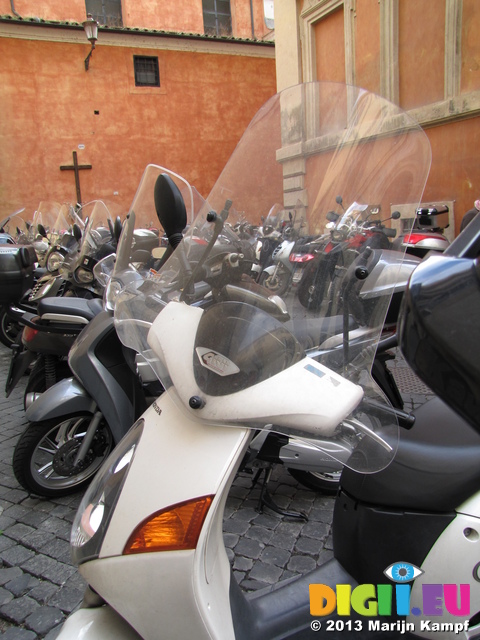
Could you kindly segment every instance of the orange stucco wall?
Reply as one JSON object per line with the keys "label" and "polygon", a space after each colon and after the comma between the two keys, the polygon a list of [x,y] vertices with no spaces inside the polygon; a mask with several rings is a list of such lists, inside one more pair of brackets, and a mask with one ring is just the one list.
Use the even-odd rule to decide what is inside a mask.
{"label": "orange stucco wall", "polygon": [[316,67],[317,79],[335,82],[345,82],[345,61],[344,26],[344,15],[343,8],[340,8],[328,15],[314,26],[315,32],[316,54]]}
{"label": "orange stucco wall", "polygon": [[402,0],[399,4],[399,49],[398,53],[399,65],[399,92],[400,106],[405,109],[413,108],[442,100],[444,95],[445,15],[445,10],[441,3],[431,2],[431,0]]}
{"label": "orange stucco wall", "polygon": [[[88,43],[81,44],[0,38],[0,54],[3,63],[0,72],[0,92],[2,107],[0,126],[0,208],[6,214],[22,206],[33,212],[41,200],[48,199],[75,203],[76,195],[73,171],[60,171],[60,165],[72,165],[72,152],[77,151],[79,164],[92,164],[92,169],[79,172],[83,202],[99,197],[113,203],[123,212],[128,209],[144,168],[149,163],[161,164],[183,175],[196,186],[204,196],[208,193],[248,123],[258,109],[275,91],[275,59],[219,54],[98,45],[91,60],[89,72],[85,72],[83,61],[89,50]],[[133,54],[159,56],[161,88],[134,87]]]}
{"label": "orange stucco wall", "polygon": [[375,93],[380,93],[380,20],[378,0],[362,0],[362,10],[356,13],[355,46],[355,62],[356,84],[369,90]]}

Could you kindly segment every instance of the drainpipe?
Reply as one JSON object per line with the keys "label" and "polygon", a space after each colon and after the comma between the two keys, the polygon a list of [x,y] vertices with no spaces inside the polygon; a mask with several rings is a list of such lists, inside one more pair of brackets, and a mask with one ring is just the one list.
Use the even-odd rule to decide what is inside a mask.
{"label": "drainpipe", "polygon": [[250,0],[250,4],[251,20],[251,27],[252,39],[255,40],[254,18],[253,9],[253,0]]}
{"label": "drainpipe", "polygon": [[10,0],[11,8],[12,13],[19,18],[23,17],[15,10],[14,4],[14,0]]}

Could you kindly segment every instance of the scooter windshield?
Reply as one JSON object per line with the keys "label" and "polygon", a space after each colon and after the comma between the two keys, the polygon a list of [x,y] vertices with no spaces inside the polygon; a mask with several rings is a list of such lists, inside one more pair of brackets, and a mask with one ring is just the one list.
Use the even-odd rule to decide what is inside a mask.
{"label": "scooter windshield", "polygon": [[[150,362],[164,386],[184,409],[200,421],[216,424],[265,429],[304,439],[341,463],[363,472],[377,471],[388,464],[395,452],[399,428],[394,414],[371,377],[372,364],[390,302],[402,273],[402,254],[391,247],[382,250],[367,241],[338,243],[332,260],[321,246],[297,288],[292,283],[282,298],[272,295],[254,280],[256,230],[261,228],[261,215],[277,202],[301,215],[311,235],[320,234],[337,193],[347,202],[368,204],[389,212],[409,203],[413,212],[421,197],[430,165],[430,147],[425,134],[409,116],[384,99],[359,88],[331,83],[309,83],[292,87],[272,97],[256,114],[206,200],[195,200],[196,216],[178,247],[161,267],[128,282],[116,295],[115,320],[121,342],[140,352]],[[150,175],[148,198],[154,199]]]}
{"label": "scooter windshield", "polygon": [[89,283],[93,278],[93,268],[97,261],[115,252],[114,223],[109,207],[102,201],[92,201],[81,208],[79,217],[84,222],[84,227],[78,250],[69,252],[60,269],[60,274],[67,279],[72,279],[81,284]]}

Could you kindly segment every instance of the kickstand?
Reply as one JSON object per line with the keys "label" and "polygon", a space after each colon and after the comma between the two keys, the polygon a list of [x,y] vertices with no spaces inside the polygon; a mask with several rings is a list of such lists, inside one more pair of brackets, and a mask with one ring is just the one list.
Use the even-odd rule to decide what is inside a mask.
{"label": "kickstand", "polygon": [[262,482],[258,504],[256,509],[259,513],[263,513],[263,508],[266,507],[281,515],[286,517],[308,521],[308,517],[305,513],[297,511],[289,511],[281,509],[274,501],[267,487],[267,485],[271,477],[273,469],[272,464],[267,468],[261,468],[257,471],[252,484],[252,488],[255,486],[263,471],[265,471],[264,477]]}

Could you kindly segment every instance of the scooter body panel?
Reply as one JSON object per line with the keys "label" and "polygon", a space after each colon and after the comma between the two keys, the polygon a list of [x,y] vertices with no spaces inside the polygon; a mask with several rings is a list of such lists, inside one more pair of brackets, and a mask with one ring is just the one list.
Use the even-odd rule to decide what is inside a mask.
{"label": "scooter body panel", "polygon": [[[92,587],[114,608],[118,608],[127,621],[145,638],[159,638],[158,619],[169,619],[168,638],[184,638],[233,640],[234,636],[229,601],[230,567],[223,541],[222,529],[224,505],[230,485],[250,440],[250,431],[242,428],[222,427],[199,423],[178,408],[173,391],[162,395],[143,415],[145,423],[141,439],[100,550],[99,559],[80,564],[80,571]],[[137,525],[152,514],[175,504],[206,495],[214,497],[203,526],[196,549],[122,555],[129,537]],[[182,457],[172,456],[172,451],[182,451]],[[145,468],[149,469],[147,486],[145,480]],[[133,590],[137,593],[135,598],[130,597]],[[138,594],[142,603],[138,608]]]}
{"label": "scooter body panel", "polygon": [[141,638],[111,607],[105,606],[93,608],[81,608],[68,617],[62,628],[61,632],[58,637],[61,640],[77,640],[81,638],[83,640],[141,640]]}
{"label": "scooter body panel", "polygon": [[31,422],[39,422],[86,411],[93,414],[96,409],[96,403],[89,395],[81,384],[74,377],[61,380],[41,394],[28,408],[25,414],[27,419]]}
{"label": "scooter body panel", "polygon": [[[443,532],[433,546],[421,566],[424,573],[414,581],[411,594],[409,622],[414,622],[419,637],[446,640],[456,636],[454,632],[455,626],[466,622],[474,616],[477,620],[480,609],[480,514],[477,509],[476,515],[459,514]],[[457,612],[453,613],[451,598],[447,609],[444,588],[445,582],[456,587],[455,605]],[[424,585],[435,585],[437,592],[434,608],[427,608],[425,595],[430,587]],[[464,593],[460,598],[460,585],[468,585],[469,597]],[[434,627],[434,623],[446,625],[442,633],[441,627]],[[480,635],[480,624],[476,624],[476,630]],[[425,626],[425,620],[431,623]],[[472,627],[469,634],[474,634]],[[477,493],[477,508],[479,495]],[[422,631],[422,621],[425,627]],[[452,625],[451,631],[448,625]]]}
{"label": "scooter body panel", "polygon": [[134,374],[126,362],[123,353],[121,344],[115,331],[112,314],[107,311],[103,311],[93,318],[75,342],[69,354],[69,365],[71,369],[83,384],[86,393],[92,397],[107,421],[116,443],[123,437],[135,420],[135,412],[132,400],[127,394],[125,389],[133,390]]}

